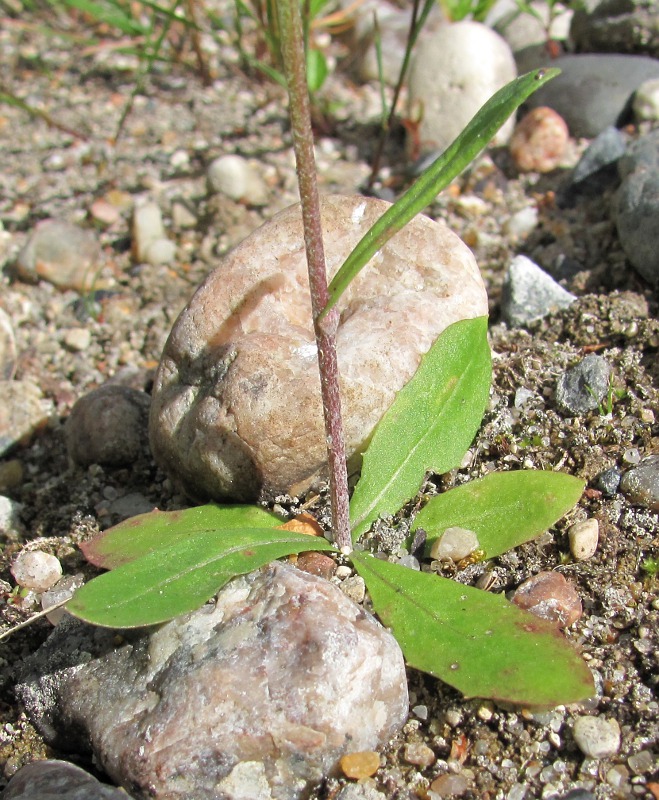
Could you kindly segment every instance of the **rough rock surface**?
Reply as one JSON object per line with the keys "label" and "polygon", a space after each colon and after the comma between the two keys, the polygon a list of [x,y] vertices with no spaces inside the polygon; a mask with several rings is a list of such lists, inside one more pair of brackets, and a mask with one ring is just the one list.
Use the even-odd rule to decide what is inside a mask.
{"label": "rough rock surface", "polygon": [[603,52],[648,54],[659,58],[659,16],[657,12],[656,0],[588,0],[575,10],[570,29],[570,35],[578,50],[584,52]]}
{"label": "rough rock surface", "polygon": [[307,787],[335,769],[342,754],[381,747],[404,723],[409,705],[403,656],[392,635],[330,583],[278,562],[266,569],[235,580],[222,590],[216,604],[169,623],[150,633],[126,633],[124,646],[114,647],[114,633],[76,623],[61,625],[31,662],[18,692],[48,740],[64,750],[92,751],[100,767],[136,797],[190,800],[291,800],[302,797]]}
{"label": "rough rock surface", "polygon": [[31,763],[22,768],[11,780],[1,796],[3,800],[125,800],[128,796],[123,790],[101,784],[98,780],[80,768],[70,763],[56,760],[45,760]]}
{"label": "rough rock surface", "polygon": [[[264,493],[301,492],[325,472],[326,456],[315,341],[312,330],[299,206],[293,206],[274,218],[237,247],[206,280],[177,320],[166,345],[154,386],[150,425],[152,451],[162,467],[194,497],[247,500]],[[347,452],[354,463],[398,390],[412,377],[422,356],[443,329],[457,320],[487,314],[487,300],[477,265],[469,249],[447,228],[420,216],[385,245],[347,290],[340,303],[341,317],[337,340]],[[389,204],[372,198],[334,196],[323,199],[322,213],[328,269],[331,275]]]}

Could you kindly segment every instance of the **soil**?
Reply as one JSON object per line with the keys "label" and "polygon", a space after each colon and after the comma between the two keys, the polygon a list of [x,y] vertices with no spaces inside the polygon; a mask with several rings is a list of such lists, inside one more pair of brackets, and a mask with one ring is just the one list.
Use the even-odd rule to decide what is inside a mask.
{"label": "soil", "polygon": [[[508,592],[539,570],[559,570],[579,588],[585,614],[565,634],[584,655],[596,678],[598,694],[591,702],[538,714],[465,698],[436,680],[410,670],[411,716],[403,731],[382,754],[382,768],[366,782],[390,798],[427,798],[430,784],[443,774],[463,777],[462,798],[554,798],[581,786],[600,798],[659,798],[658,620],[657,579],[651,568],[659,556],[657,514],[597,488],[597,475],[615,465],[624,471],[642,456],[659,452],[659,331],[657,295],[630,267],[619,245],[610,212],[612,187],[566,208],[557,203],[569,169],[588,142],[577,141],[563,167],[548,175],[517,175],[505,149],[487,152],[431,206],[429,216],[444,219],[473,249],[487,285],[491,304],[491,342],[495,356],[493,394],[467,467],[443,478],[432,477],[425,489],[431,492],[498,468],[558,468],[584,478],[589,485],[578,507],[540,539],[486,565],[472,565],[455,577],[473,584],[486,569],[493,573],[492,591]],[[165,62],[155,62],[135,98],[120,135],[115,141],[119,121],[135,85],[138,60],[122,52],[108,27],[54,11],[6,17],[0,30],[0,71],[11,78],[10,90],[69,130],[6,103],[0,110],[3,185],[0,216],[4,226],[0,304],[13,320],[20,357],[15,378],[34,381],[53,402],[57,412],[48,428],[4,459],[19,477],[4,493],[22,504],[20,529],[4,536],[1,563],[4,627],[23,621],[34,610],[33,599],[17,597],[8,566],[27,541],[60,557],[66,575],[91,574],[76,545],[121,518],[112,510],[115,500],[135,492],[162,510],[187,504],[146,452],[129,468],[73,467],[66,453],[62,426],[77,398],[113,377],[147,391],[171,324],[198,284],[224,253],[266,219],[298,198],[282,88],[240,67],[238,50],[226,31],[205,41],[213,82],[203,85],[188,37],[175,29]],[[322,192],[356,193],[364,186],[375,147],[379,107],[379,87],[357,85],[348,74],[336,71],[317,100],[318,166]],[[103,265],[95,290],[85,294],[19,281],[11,269],[15,254],[37,222],[53,216],[96,228],[103,248]],[[31,760],[54,755],[19,709],[11,691],[16,665],[46,638],[51,626],[43,619],[4,640],[0,657],[0,784]],[[554,274],[563,269],[562,284],[579,298],[570,308],[524,329],[510,329],[500,321],[500,292],[506,265],[520,251]],[[588,351],[603,355],[614,369],[611,406],[580,417],[568,418],[555,407],[554,392],[558,377]],[[230,151],[259,161],[272,201],[258,210],[206,192],[205,170],[212,158]],[[181,256],[173,267],[134,263],[131,253],[130,206],[143,195],[156,199]],[[585,713],[618,721],[622,734],[619,753],[601,760],[585,758],[571,736],[572,721]],[[565,531],[571,522],[589,517],[600,521],[600,543],[596,555],[582,563],[571,559]],[[386,153],[379,193],[391,197],[403,188],[408,161],[397,130]],[[526,207],[538,208],[538,226],[523,238],[509,233],[509,218]],[[101,197],[120,210],[118,221],[108,225],[95,218],[91,205]],[[91,333],[90,346],[80,351],[63,345],[64,332],[83,327]],[[315,800],[332,799],[349,780],[337,777],[315,790]],[[426,766],[412,763],[415,743],[428,744],[437,760]],[[517,411],[514,396],[520,387],[535,393],[531,410]],[[307,499],[275,498],[281,507],[294,509]],[[393,531],[405,521],[391,520],[384,526]],[[334,42],[335,56],[346,53],[342,44]]]}

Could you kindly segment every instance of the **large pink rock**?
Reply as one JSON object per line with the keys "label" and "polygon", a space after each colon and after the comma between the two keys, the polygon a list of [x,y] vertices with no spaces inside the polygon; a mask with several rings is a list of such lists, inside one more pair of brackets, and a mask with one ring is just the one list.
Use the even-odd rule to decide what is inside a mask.
{"label": "large pink rock", "polygon": [[[150,425],[151,446],[158,463],[195,498],[250,500],[260,495],[301,492],[326,475],[326,453],[315,341],[313,336],[300,211],[297,205],[284,210],[237,246],[205,281],[179,317],[166,344],[154,386]],[[401,387],[412,377],[422,356],[444,328],[455,321],[487,314],[487,295],[472,252],[443,224],[420,215],[384,246],[354,281],[340,301],[341,319],[337,337],[346,442],[351,468],[356,468],[373,430]],[[333,275],[356,244],[390,204],[365,197],[329,196],[322,200],[322,220],[329,273]]]}

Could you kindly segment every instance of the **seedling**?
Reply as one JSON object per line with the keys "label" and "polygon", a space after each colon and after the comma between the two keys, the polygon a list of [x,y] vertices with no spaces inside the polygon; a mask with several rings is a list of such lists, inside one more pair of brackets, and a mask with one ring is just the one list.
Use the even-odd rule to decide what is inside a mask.
{"label": "seedling", "polygon": [[[380,515],[393,513],[418,492],[427,472],[442,473],[459,466],[480,425],[489,394],[491,365],[485,316],[448,326],[423,358],[418,369],[378,425],[363,456],[362,474],[349,502],[334,340],[341,293],[377,250],[435,197],[489,142],[498,128],[524,99],[556,74],[556,70],[537,71],[517,79],[495,95],[447,150],[365,236],[327,286],[314,165],[302,28],[297,0],[280,0],[278,7],[282,51],[290,97],[290,112],[301,196],[315,333],[317,338],[330,472],[333,543],[286,529],[279,518],[257,507],[208,505],[177,512],[155,512],[130,519],[82,545],[88,561],[108,571],[79,590],[67,607],[71,613],[94,624],[123,628],[157,624],[198,608],[236,575],[247,573],[277,558],[302,551],[326,550],[349,559],[366,584],[376,613],[396,636],[410,665],[434,675],[467,694],[537,707],[577,701],[592,694],[594,683],[587,667],[553,625],[518,609],[503,597],[380,559],[354,546]],[[483,557],[489,559],[542,533],[578,502],[584,483],[566,474],[537,471],[494,474],[434,497],[418,514],[412,528],[423,527],[431,541],[453,525],[475,531]]]}

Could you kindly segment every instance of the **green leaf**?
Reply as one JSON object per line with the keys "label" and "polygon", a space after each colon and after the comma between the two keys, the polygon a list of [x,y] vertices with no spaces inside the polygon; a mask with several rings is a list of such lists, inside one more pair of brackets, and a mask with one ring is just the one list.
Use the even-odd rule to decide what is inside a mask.
{"label": "green leaf", "polygon": [[310,93],[315,93],[322,87],[327,77],[329,70],[324,54],[319,49],[311,48],[307,54],[307,81]]}
{"label": "green leaf", "polygon": [[323,316],[334,306],[343,292],[358,273],[384,244],[416,215],[432,202],[437,194],[453,180],[488,144],[510,115],[535,91],[558,74],[561,70],[550,68],[533,71],[514,80],[501,89],[488,100],[449,147],[425,171],[405,194],[379,218],[353,250],[333,278],[328,288],[329,300],[322,313]]}
{"label": "green leaf", "polygon": [[155,511],[135,516],[99,534],[92,539],[81,544],[81,549],[86,559],[97,567],[110,570],[123,565],[143,556],[152,551],[187,541],[190,534],[200,532],[224,531],[239,528],[274,528],[285,522],[276,516],[255,506],[247,505],[237,505],[225,506],[210,504],[184,510],[167,512]]}
{"label": "green leaf", "polygon": [[235,576],[247,573],[285,555],[313,550],[331,550],[333,546],[323,538],[268,528],[239,528],[231,530],[194,531],[171,546],[153,551],[121,567],[97,577],[78,590],[67,606],[68,612],[81,619],[105,627],[128,628],[157,624],[197,609]]}
{"label": "green leaf", "polygon": [[415,375],[399,392],[394,402],[377,426],[363,458],[362,472],[350,503],[351,527],[355,541],[378,515],[397,512],[402,505],[416,494],[427,471],[445,472],[459,465],[479,427],[488,397],[491,378],[491,363],[489,346],[487,342],[487,317],[456,322],[444,330],[424,357]]}
{"label": "green leaf", "polygon": [[582,700],[594,694],[593,680],[589,669],[554,625],[520,609],[500,595],[491,594],[448,579],[385,562],[363,553],[353,552],[351,557],[356,568],[365,581],[375,609],[383,624],[392,629],[409,665],[432,675],[458,689],[468,697],[481,697],[533,707],[549,707]]}
{"label": "green leaf", "polygon": [[538,470],[495,473],[450,490],[431,499],[415,518],[412,529],[423,528],[428,535],[427,547],[450,526],[463,527],[476,533],[485,558],[491,558],[535,538],[548,529],[578,502],[584,488],[584,481],[564,473]]}

